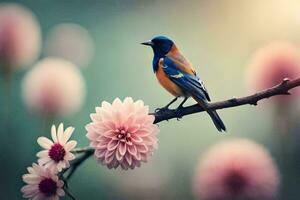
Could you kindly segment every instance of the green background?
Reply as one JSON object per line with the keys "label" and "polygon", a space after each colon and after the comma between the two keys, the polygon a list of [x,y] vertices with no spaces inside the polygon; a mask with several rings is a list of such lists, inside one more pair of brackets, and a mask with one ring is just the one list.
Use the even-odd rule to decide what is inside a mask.
{"label": "green background", "polygon": [[[34,12],[40,23],[44,41],[51,27],[59,23],[70,22],[78,23],[90,31],[95,43],[95,55],[88,68],[81,69],[87,85],[87,96],[82,109],[73,116],[55,119],[55,123],[63,122],[67,126],[74,126],[76,129],[73,137],[81,148],[89,144],[84,126],[90,122],[89,114],[104,100],[111,102],[117,97],[123,98],[130,96],[136,100],[141,99],[153,110],[166,104],[172,97],[160,87],[152,71],[152,51],[139,43],[161,34],[171,36],[178,46],[193,64],[204,81],[213,101],[249,94],[245,79],[245,71],[250,56],[257,48],[274,40],[286,40],[298,44],[300,40],[300,2],[292,0],[288,1],[256,0],[249,1],[233,0],[191,0],[187,1],[171,0],[89,0],[85,1],[73,0],[29,0],[17,2],[26,6]],[[159,148],[150,160],[140,168],[132,171],[110,170],[97,164],[95,159],[90,159],[80,167],[69,183],[72,192],[79,199],[192,199],[192,184],[195,169],[202,153],[211,145],[220,140],[237,137],[244,137],[252,139],[264,145],[269,149],[280,169],[282,176],[281,197],[285,200],[299,199],[300,174],[298,150],[299,133],[297,123],[299,107],[296,103],[285,107],[293,107],[289,113],[291,130],[287,133],[282,133],[276,128],[277,112],[274,105],[265,101],[256,106],[243,106],[219,111],[228,129],[227,134],[219,134],[206,114],[202,113],[188,116],[179,121],[173,120],[160,123]],[[21,177],[26,171],[26,167],[36,160],[35,154],[40,149],[35,141],[39,135],[50,136],[49,126],[44,119],[28,111],[21,99],[21,81],[27,70],[16,72],[13,78],[11,101],[9,106],[5,100],[4,81],[2,75],[0,81],[0,194],[0,198],[6,200],[21,199],[20,189],[23,185]],[[190,99],[189,104],[195,103]],[[8,115],[6,109],[11,110]]]}

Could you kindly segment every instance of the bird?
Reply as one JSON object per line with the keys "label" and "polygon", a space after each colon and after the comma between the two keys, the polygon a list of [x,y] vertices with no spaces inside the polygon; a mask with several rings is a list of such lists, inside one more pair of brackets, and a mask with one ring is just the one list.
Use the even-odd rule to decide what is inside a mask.
{"label": "bird", "polygon": [[172,101],[165,106],[156,110],[157,111],[161,111],[168,110],[171,105],[180,97],[184,98],[176,110],[178,114],[178,118],[182,118],[181,112],[184,104],[190,96],[208,113],[212,120],[215,126],[219,132],[226,131],[226,128],[222,120],[216,111],[208,108],[208,105],[211,100],[207,90],[204,85],[191,63],[187,60],[173,41],[173,40],[166,36],[156,36],[148,41],[140,43],[143,45],[150,46],[152,49],[154,54],[152,64],[153,70],[161,86],[164,88],[175,97]]}

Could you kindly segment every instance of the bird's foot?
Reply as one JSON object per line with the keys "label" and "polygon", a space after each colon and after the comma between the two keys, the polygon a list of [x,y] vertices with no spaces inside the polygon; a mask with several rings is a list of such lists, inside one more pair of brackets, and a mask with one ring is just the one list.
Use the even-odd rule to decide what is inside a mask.
{"label": "bird's foot", "polygon": [[176,117],[178,121],[183,117],[183,112],[182,114],[183,108],[183,106],[179,106],[175,111],[176,113]]}
{"label": "bird's foot", "polygon": [[155,109],[155,113],[162,112],[169,111],[169,108],[165,106],[165,107]]}

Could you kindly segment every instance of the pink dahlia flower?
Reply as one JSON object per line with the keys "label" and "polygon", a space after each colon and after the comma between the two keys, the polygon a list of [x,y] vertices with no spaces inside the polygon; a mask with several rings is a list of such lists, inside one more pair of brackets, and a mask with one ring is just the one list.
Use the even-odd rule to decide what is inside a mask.
{"label": "pink dahlia flower", "polygon": [[277,169],[273,162],[269,153],[261,146],[247,139],[234,139],[234,140],[222,142],[212,147],[203,157],[197,170],[194,186],[195,195],[196,195],[198,199],[205,200],[270,200],[275,199],[278,191],[279,181],[279,177]]}
{"label": "pink dahlia flower", "polygon": [[70,166],[69,161],[75,159],[75,155],[70,152],[76,147],[77,143],[75,140],[68,141],[73,133],[74,129],[73,127],[69,127],[65,130],[64,131],[63,124],[61,123],[58,128],[57,131],[54,125],[52,126],[51,131],[52,141],[49,139],[45,137],[39,137],[37,141],[39,145],[45,149],[37,153],[38,158],[39,156],[38,162],[39,164],[51,169],[52,171],[56,171],[60,172],[62,169],[67,168]]}
{"label": "pink dahlia flower", "polygon": [[[11,3],[2,3],[0,6],[0,61],[3,66],[13,68],[22,67],[25,65],[31,64],[38,56],[40,51],[41,35],[40,27],[35,17],[31,11],[24,7],[20,5]],[[8,70],[13,70],[11,69],[5,69]]]}
{"label": "pink dahlia flower", "polygon": [[[246,73],[248,84],[252,91],[257,91],[262,90],[276,85],[282,82],[283,79],[286,78],[292,79],[300,77],[300,51],[297,47],[289,43],[280,42],[276,43],[273,43],[261,48],[256,52],[254,54],[251,59]],[[281,96],[274,99],[280,102],[284,102],[287,100],[291,100],[294,95],[289,96]],[[294,91],[300,92],[296,89]]]}
{"label": "pink dahlia flower", "polygon": [[22,186],[21,192],[23,193],[23,197],[25,198],[37,200],[57,200],[61,197],[65,195],[65,193],[63,189],[62,188],[64,184],[64,182],[58,178],[58,176],[49,169],[33,163],[32,167],[28,167],[27,170],[28,170],[28,174],[23,175],[23,180],[26,184],[28,184],[23,187]]}
{"label": "pink dahlia flower", "polygon": [[148,158],[157,147],[157,138],[156,136],[159,131],[158,127],[153,124],[155,117],[148,114],[149,110],[141,100],[134,102],[132,98],[126,98],[123,102],[117,97],[112,104],[104,101],[101,106],[96,108],[96,113],[92,114],[91,115],[92,122],[86,126],[87,136],[91,141],[90,145],[95,149],[95,155],[98,161],[109,168],[117,168],[119,165],[123,169],[127,170],[129,168],[133,169],[140,166],[142,162],[146,162]]}
{"label": "pink dahlia flower", "polygon": [[71,62],[62,59],[54,58],[45,58],[37,63],[35,67],[28,72],[25,76],[23,80],[22,86],[23,98],[25,102],[29,109],[41,114],[45,116],[64,116],[72,114],[79,110],[84,100],[85,94],[85,83],[83,78],[78,68],[74,66]]}

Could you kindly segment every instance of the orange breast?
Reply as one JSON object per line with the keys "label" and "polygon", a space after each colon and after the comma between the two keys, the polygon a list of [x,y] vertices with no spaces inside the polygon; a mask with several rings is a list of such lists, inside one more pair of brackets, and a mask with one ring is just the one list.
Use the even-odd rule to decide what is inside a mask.
{"label": "orange breast", "polygon": [[183,96],[185,96],[184,95],[181,89],[174,83],[169,79],[165,73],[162,68],[162,64],[160,61],[158,69],[156,72],[156,76],[160,84],[170,93],[176,97]]}

